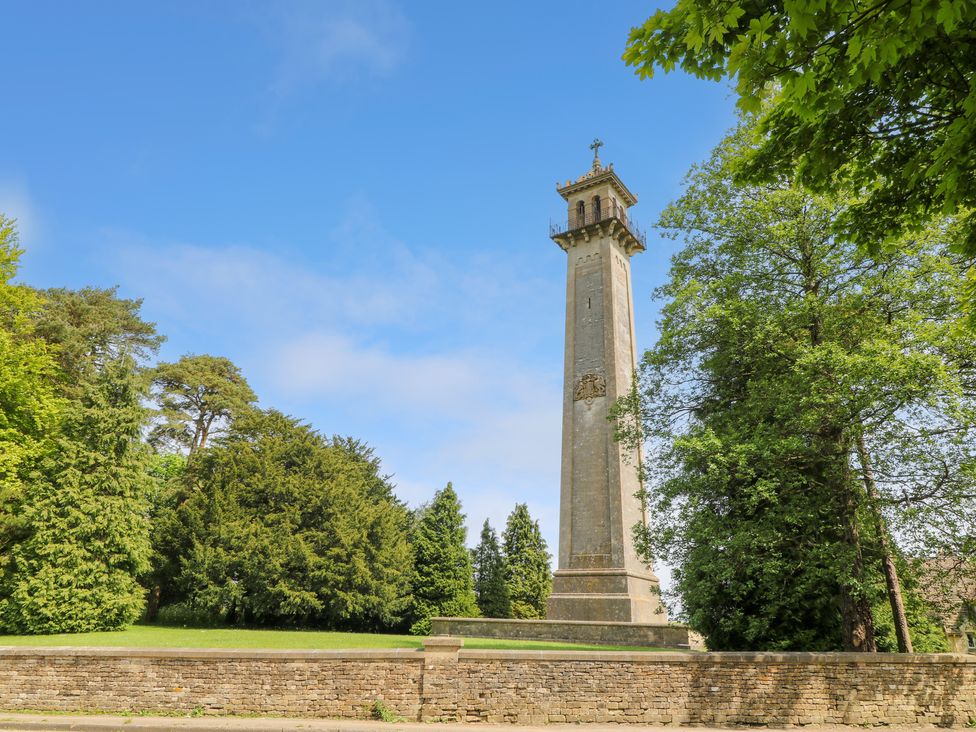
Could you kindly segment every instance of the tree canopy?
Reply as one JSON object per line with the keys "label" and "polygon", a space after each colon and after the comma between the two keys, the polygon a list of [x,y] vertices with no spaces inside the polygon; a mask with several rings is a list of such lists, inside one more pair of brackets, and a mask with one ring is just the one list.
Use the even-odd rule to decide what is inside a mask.
{"label": "tree canopy", "polygon": [[345,449],[331,445],[311,428],[278,412],[251,410],[231,423],[226,435],[190,459],[183,475],[185,497],[177,511],[190,539],[182,544],[179,583],[189,604],[227,622],[318,626],[328,628],[380,629],[396,627],[409,605],[410,551],[403,528],[403,508],[394,501],[374,495],[375,465],[351,457]]}
{"label": "tree canopy", "polygon": [[432,502],[421,514],[412,536],[414,566],[412,587],[413,601],[411,633],[426,634],[430,629],[430,618],[437,616],[473,617],[479,614],[474,592],[471,556],[465,545],[466,531],[460,502],[452,486],[449,482],[446,487],[437,492]]}
{"label": "tree canopy", "polygon": [[474,577],[474,589],[478,606],[483,616],[493,618],[508,618],[511,613],[511,604],[508,587],[506,583],[506,566],[497,534],[486,518],[481,533],[479,543],[472,553],[472,558]]}
{"label": "tree canopy", "polygon": [[547,545],[542,536],[538,521],[532,519],[526,504],[518,503],[508,518],[502,539],[505,562],[506,583],[511,603],[512,616],[516,618],[545,618],[547,599],[551,592],[552,576]]}
{"label": "tree canopy", "polygon": [[741,110],[760,113],[762,142],[742,163],[739,173],[752,183],[788,176],[822,194],[843,185],[854,194],[832,225],[850,240],[872,250],[940,215],[956,214],[963,220],[960,236],[968,253],[976,254],[976,164],[976,2],[966,0],[787,0],[781,3],[761,3],[748,0],[678,0],[670,10],[660,10],[630,34],[624,58],[645,79],[658,67],[668,72],[678,67],[704,79],[734,78]]}
{"label": "tree canopy", "polygon": [[185,355],[174,363],[159,363],[153,371],[154,396],[159,406],[157,421],[150,435],[150,441],[157,445],[172,444],[186,449],[191,453],[206,446],[209,439],[220,434],[232,418],[249,408],[257,399],[238,367],[226,358],[207,355]]}
{"label": "tree canopy", "polygon": [[729,136],[705,163],[692,169],[685,194],[662,214],[660,227],[685,241],[659,294],[666,299],[658,344],[643,356],[640,389],[632,399],[622,432],[635,439],[650,438],[645,480],[650,490],[651,532],[644,537],[649,553],[674,565],[678,595],[693,626],[704,632],[712,649],[874,649],[874,612],[884,594],[881,569],[886,555],[894,561],[892,527],[901,540],[911,542],[904,527],[918,521],[960,542],[973,528],[973,405],[966,388],[973,363],[972,342],[958,337],[965,262],[950,255],[951,225],[934,227],[894,251],[871,254],[835,233],[833,223],[850,205],[849,197],[812,195],[786,176],[772,183],[742,186],[734,173],[756,138],[746,126]]}
{"label": "tree canopy", "polygon": [[148,416],[142,402],[148,394],[140,360],[151,354],[160,341],[152,324],[141,320],[138,301],[118,299],[114,290],[85,289],[80,291],[51,290],[44,293],[43,305],[33,313],[34,331],[55,354],[54,383],[59,400],[56,421],[47,431],[44,449],[24,486],[21,501],[11,507],[17,518],[19,536],[11,548],[0,585],[0,621],[9,630],[21,632],[70,632],[117,629],[136,620],[143,609],[144,593],[136,577],[147,568],[150,550],[147,501],[146,451],[140,437]]}
{"label": "tree canopy", "polygon": [[31,475],[50,446],[50,434],[56,425],[61,402],[56,390],[57,366],[52,348],[41,339],[34,337],[34,319],[44,302],[38,293],[24,286],[12,284],[21,252],[14,222],[0,215],[0,576],[10,571],[11,549],[22,537],[26,528],[21,510]]}

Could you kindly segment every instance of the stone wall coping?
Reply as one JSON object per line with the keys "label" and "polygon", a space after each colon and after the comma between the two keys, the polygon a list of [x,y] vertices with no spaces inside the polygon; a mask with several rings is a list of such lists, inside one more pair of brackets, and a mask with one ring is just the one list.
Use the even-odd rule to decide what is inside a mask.
{"label": "stone wall coping", "polygon": [[434,636],[428,636],[423,639],[423,646],[425,651],[442,652],[457,652],[464,644],[464,639],[458,636],[444,635],[436,635]]}
{"label": "stone wall coping", "polygon": [[52,646],[0,646],[0,658],[13,656],[155,658],[194,659],[267,659],[290,660],[410,660],[421,662],[423,658],[423,649],[360,649],[338,650],[295,649],[169,648]]}
{"label": "stone wall coping", "polygon": [[[976,654],[823,653],[699,652],[658,652],[549,650],[461,650],[457,651],[460,660],[495,660],[561,662],[618,662],[656,664],[834,664],[976,665]],[[76,646],[0,646],[0,658],[13,656],[42,657],[106,657],[129,658],[218,659],[335,660],[377,660],[422,661],[425,654],[422,649],[362,649],[340,650],[242,649],[85,647]],[[445,653],[459,647],[460,637],[426,637],[425,642],[432,652]]]}
{"label": "stone wall coping", "polygon": [[456,617],[443,617],[439,616],[431,619],[433,621],[458,622],[471,622],[481,624],[521,624],[529,626],[536,624],[582,626],[603,626],[636,628],[688,628],[686,624],[668,622],[654,623],[607,622],[603,621],[559,620],[531,619],[511,619]]}
{"label": "stone wall coping", "polygon": [[577,662],[616,662],[658,664],[767,664],[815,664],[838,665],[877,664],[932,665],[976,664],[976,656],[965,654],[916,654],[836,652],[832,653],[788,652],[680,652],[586,651],[564,650],[559,651],[461,650],[459,656],[460,660],[489,660]]}

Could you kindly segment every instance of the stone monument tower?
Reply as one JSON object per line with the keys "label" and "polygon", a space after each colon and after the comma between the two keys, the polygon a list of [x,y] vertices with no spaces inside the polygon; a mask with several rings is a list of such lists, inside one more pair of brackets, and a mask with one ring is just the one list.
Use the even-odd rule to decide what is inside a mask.
{"label": "stone monument tower", "polygon": [[599,158],[600,141],[595,139],[593,167],[581,177],[556,189],[568,204],[568,224],[551,226],[551,238],[568,254],[568,262],[559,554],[546,619],[664,624],[667,620],[657,594],[658,578],[638,557],[634,547],[631,529],[645,518],[638,498],[637,453],[616,442],[607,415],[610,404],[630,390],[636,363],[630,269],[630,256],[645,249],[645,237],[628,218],[628,210],[637,200],[610,166],[604,167]]}

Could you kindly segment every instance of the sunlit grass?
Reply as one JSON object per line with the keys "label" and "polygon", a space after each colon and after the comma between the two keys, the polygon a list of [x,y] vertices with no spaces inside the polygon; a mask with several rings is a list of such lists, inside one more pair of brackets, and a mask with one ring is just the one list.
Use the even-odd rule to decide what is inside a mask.
{"label": "sunlit grass", "polygon": [[[229,628],[209,628],[205,629],[152,625],[135,625],[120,631],[45,635],[0,635],[0,646],[39,646],[180,648],[298,649],[348,650],[353,649],[391,649],[395,648],[416,649],[422,647],[422,637],[407,635],[338,632],[306,630],[272,630]],[[464,638],[464,647],[468,649],[526,650],[602,650],[657,651],[672,649],[563,643],[557,642]]]}

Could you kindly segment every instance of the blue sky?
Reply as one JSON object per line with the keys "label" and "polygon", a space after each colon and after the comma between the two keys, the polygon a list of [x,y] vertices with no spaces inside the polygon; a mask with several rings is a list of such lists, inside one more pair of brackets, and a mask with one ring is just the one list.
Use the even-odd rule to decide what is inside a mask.
{"label": "blue sky", "polygon": [[[473,536],[486,516],[499,528],[516,501],[526,501],[556,553],[565,255],[547,236],[548,221],[565,215],[554,183],[586,172],[595,135],[607,142],[602,154],[640,199],[633,216],[648,228],[677,192],[688,166],[706,156],[734,120],[729,87],[675,74],[641,82],[620,60],[628,30],[655,10],[648,2],[506,2],[486,4],[382,0],[346,2],[3,2],[4,52],[0,211],[18,217],[25,249],[20,280],[40,287],[119,286],[122,296],[145,298],[143,313],[168,337],[161,358],[204,352],[227,356],[241,367],[263,403],[300,417],[325,433],[351,434],[373,444],[405,500],[417,505],[450,480],[462,498]],[[650,291],[663,281],[674,244],[653,233],[633,268],[638,347],[654,343],[657,308]]]}

